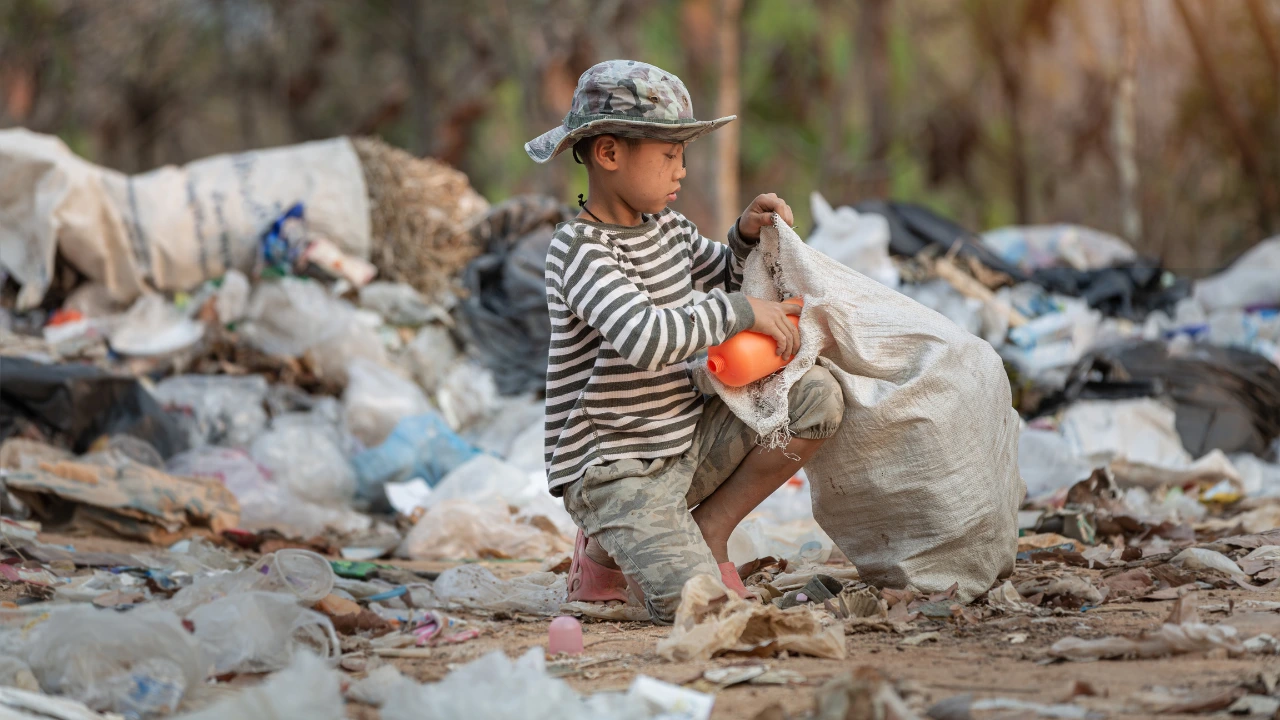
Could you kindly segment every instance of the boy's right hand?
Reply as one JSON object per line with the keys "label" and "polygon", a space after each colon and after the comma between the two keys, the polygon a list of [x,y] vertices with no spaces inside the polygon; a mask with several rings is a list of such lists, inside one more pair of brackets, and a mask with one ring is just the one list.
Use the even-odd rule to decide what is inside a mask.
{"label": "boy's right hand", "polygon": [[749,330],[771,336],[777,343],[776,355],[790,358],[800,350],[800,334],[798,328],[786,319],[788,315],[801,315],[802,306],[791,303],[782,303],[747,297],[754,313],[755,322]]}

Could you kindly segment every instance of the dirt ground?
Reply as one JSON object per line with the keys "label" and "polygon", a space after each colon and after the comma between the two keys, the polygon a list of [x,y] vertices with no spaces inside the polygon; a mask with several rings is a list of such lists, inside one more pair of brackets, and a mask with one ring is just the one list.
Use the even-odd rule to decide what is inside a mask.
{"label": "dirt ground", "polygon": [[[786,713],[772,717],[802,717],[815,707],[815,691],[828,679],[863,666],[873,666],[889,677],[912,706],[924,707],[956,695],[971,694],[979,698],[1008,698],[1045,703],[1071,702],[1111,718],[1147,718],[1153,714],[1137,705],[1135,695],[1155,688],[1190,689],[1203,698],[1254,682],[1260,674],[1280,675],[1280,656],[1229,659],[1224,653],[1204,653],[1153,660],[1125,660],[1084,663],[1049,663],[1047,648],[1068,634],[1087,639],[1115,635],[1133,636],[1159,627],[1170,611],[1173,601],[1112,602],[1084,612],[1059,610],[1047,617],[997,616],[961,627],[952,621],[918,620],[905,633],[865,632],[846,636],[848,659],[834,660],[799,657],[746,658],[720,657],[704,663],[667,662],[656,654],[656,645],[671,629],[647,624],[584,620],[585,653],[562,678],[579,692],[624,691],[638,673],[679,684],[694,684],[708,668],[757,663],[798,673],[804,681],[780,686],[739,685],[717,690],[713,719],[753,718],[774,704]],[[392,660],[405,675],[425,683],[440,679],[459,666],[498,648],[512,658],[546,643],[549,619],[526,617],[497,621],[478,616],[461,614],[482,633],[473,641],[437,647],[430,658]],[[1280,591],[1204,590],[1197,593],[1203,621],[1215,624],[1227,618],[1224,606],[1252,601],[1280,601]],[[80,551],[115,552],[155,551],[153,547],[120,540],[43,535],[43,542],[74,545]],[[540,570],[538,563],[482,562],[502,579]],[[349,718],[377,720],[378,710],[349,703]],[[939,638],[913,647],[902,643],[907,637],[937,630]],[[1018,575],[1052,569],[1054,564],[1019,562]],[[449,563],[392,563],[420,570],[443,570]],[[1087,577],[1098,572],[1072,567],[1069,571]],[[1194,716],[1161,714],[1167,718]],[[548,658],[554,669],[558,659]]]}
{"label": "dirt ground", "polygon": [[[1280,658],[1236,659],[1190,655],[1161,659],[1046,664],[1046,648],[1069,634],[1088,639],[1110,635],[1135,635],[1158,627],[1170,612],[1172,600],[1108,604],[1096,610],[1043,618],[1019,616],[989,620],[963,629],[946,622],[919,621],[910,634],[938,630],[941,639],[918,646],[902,646],[903,634],[876,632],[846,636],[848,659],[833,660],[798,657],[760,659],[721,657],[705,663],[672,663],[659,658],[654,647],[671,629],[643,623],[584,622],[584,655],[599,662],[563,678],[581,693],[624,690],[639,673],[677,684],[691,683],[712,667],[759,663],[800,673],[807,681],[784,686],[737,685],[717,692],[713,719],[754,718],[763,709],[776,703],[793,718],[814,709],[815,690],[831,677],[861,666],[872,666],[925,696],[925,706],[952,696],[970,693],[979,698],[1008,697],[1045,703],[1067,702],[1077,681],[1088,683],[1099,697],[1075,697],[1072,703],[1097,709],[1113,718],[1150,717],[1150,712],[1123,712],[1127,700],[1136,693],[1153,687],[1188,688],[1208,694],[1228,691],[1262,672],[1280,672]],[[404,674],[423,682],[441,679],[452,668],[499,648],[512,658],[546,642],[549,621],[486,623],[483,636],[465,644],[441,647],[437,658],[394,661]],[[1200,592],[1202,605],[1259,600],[1280,601],[1280,592],[1261,593],[1239,590]],[[536,565],[489,564],[501,578],[539,569]],[[369,720],[378,715],[353,709],[349,716]],[[1014,645],[1009,637],[1023,634],[1027,639]],[[1210,623],[1226,617],[1220,614],[1204,617]]]}

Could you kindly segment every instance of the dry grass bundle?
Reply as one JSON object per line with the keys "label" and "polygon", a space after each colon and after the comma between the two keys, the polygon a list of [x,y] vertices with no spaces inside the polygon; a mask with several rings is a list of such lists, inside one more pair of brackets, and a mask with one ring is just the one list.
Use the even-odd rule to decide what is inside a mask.
{"label": "dry grass bundle", "polygon": [[379,279],[408,283],[430,299],[447,289],[466,264],[482,250],[468,232],[470,225],[488,210],[488,202],[471,187],[465,174],[431,158],[420,159],[374,138],[353,138],[352,142],[360,159],[370,197],[372,242],[370,261],[377,267]]}

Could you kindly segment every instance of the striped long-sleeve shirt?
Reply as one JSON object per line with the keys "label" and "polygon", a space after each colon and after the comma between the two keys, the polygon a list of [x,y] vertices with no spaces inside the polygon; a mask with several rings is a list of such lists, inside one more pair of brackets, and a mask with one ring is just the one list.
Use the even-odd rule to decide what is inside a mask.
{"label": "striped long-sleeve shirt", "polygon": [[680,214],[668,208],[635,227],[576,221],[560,225],[551,243],[546,266],[547,295],[552,327],[547,379],[545,457],[551,493],[561,495],[563,486],[580,478],[587,467],[627,458],[652,459],[680,454],[688,449],[703,406],[702,395],[694,386],[686,360],[754,324],[754,316],[746,297],[740,293],[742,262],[752,248],[731,228],[727,246],[708,239]]}

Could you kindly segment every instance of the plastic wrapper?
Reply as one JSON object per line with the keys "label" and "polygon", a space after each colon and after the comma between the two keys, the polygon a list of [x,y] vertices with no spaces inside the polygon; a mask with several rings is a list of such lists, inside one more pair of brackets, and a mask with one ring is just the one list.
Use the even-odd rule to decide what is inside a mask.
{"label": "plastic wrapper", "polygon": [[1228,575],[1241,576],[1245,574],[1235,562],[1218,552],[1204,548],[1186,548],[1170,560],[1170,564],[1187,570],[1198,570],[1209,569],[1219,571]]}
{"label": "plastic wrapper", "polygon": [[548,616],[557,615],[567,593],[565,577],[551,572],[538,572],[508,580],[500,580],[486,568],[472,563],[443,571],[432,585],[433,604],[441,609],[466,610],[491,613],[504,612],[516,612]]}
{"label": "plastic wrapper", "polygon": [[431,411],[431,406],[418,387],[389,368],[361,359],[352,363],[348,369],[349,382],[343,396],[344,415],[348,429],[368,447],[378,446],[392,433],[398,422],[405,418],[426,414]]}
{"label": "plastic wrapper", "polygon": [[196,608],[223,597],[252,591],[281,592],[292,594],[301,603],[310,606],[329,594],[334,587],[335,575],[327,559],[311,551],[290,548],[264,555],[251,567],[234,572],[208,575],[196,579],[193,584],[178,591],[166,604],[168,609],[184,617]]}
{"label": "plastic wrapper", "polygon": [[471,363],[462,363],[452,368],[442,382],[437,394],[437,400],[442,414],[456,431],[462,431],[490,417],[499,407],[499,397],[492,373],[484,367]]}
{"label": "plastic wrapper", "polygon": [[403,418],[396,424],[393,432],[378,446],[357,454],[352,460],[357,479],[359,495],[366,499],[376,499],[384,485],[419,478],[434,487],[456,468],[478,455],[480,451],[457,435],[443,418],[432,410],[422,414]]}
{"label": "plastic wrapper", "polygon": [[493,496],[476,501],[458,498],[437,502],[421,517],[407,535],[397,551],[398,556],[421,560],[440,560],[474,558],[541,558],[564,552],[572,546],[560,532],[550,532],[534,525],[516,522],[510,513],[505,502]]}
{"label": "plastic wrapper", "polygon": [[180,716],[181,720],[277,720],[287,718],[305,718],[309,720],[344,720],[347,716],[341,693],[341,676],[323,660],[307,652],[298,652],[290,666],[259,685],[245,688],[200,711]]}
{"label": "plastic wrapper", "polygon": [[341,440],[336,431],[305,422],[275,424],[253,442],[250,452],[254,460],[270,472],[274,481],[298,497],[322,505],[345,507],[354,496],[356,485],[355,472],[340,445]]}
{"label": "plastic wrapper", "polygon": [[263,404],[268,385],[263,377],[254,375],[240,377],[224,376],[178,375],[163,380],[155,387],[154,395],[171,413],[179,418],[186,429],[190,447],[208,444],[236,447],[246,447],[260,434],[268,419]]}
{"label": "plastic wrapper", "polygon": [[152,717],[171,713],[181,701],[188,688],[196,687],[205,680],[204,666],[199,646],[174,613],[145,605],[126,613],[116,613],[91,607],[75,606],[58,612],[33,630],[25,649],[25,659],[44,690],[82,702],[95,710],[117,712],[135,717]]}
{"label": "plastic wrapper", "polygon": [[267,592],[245,592],[226,596],[196,608],[186,616],[195,626],[194,634],[215,674],[272,672],[288,666],[300,648],[323,658],[335,658],[340,654],[339,641],[329,617],[299,605],[297,595]]}

